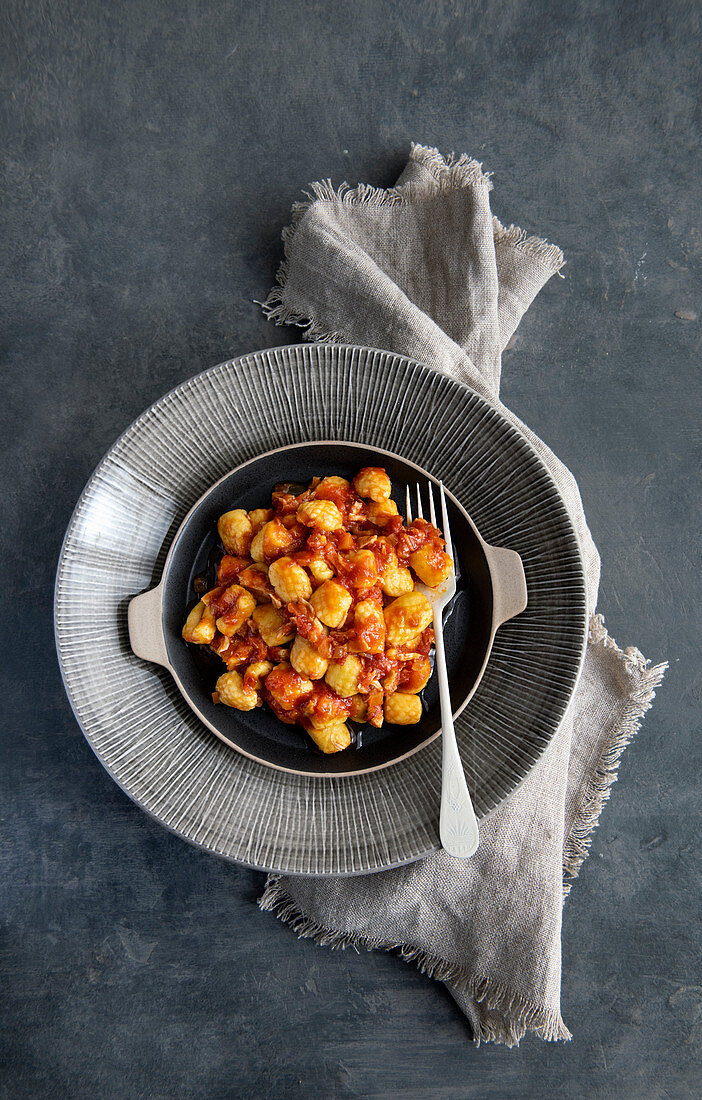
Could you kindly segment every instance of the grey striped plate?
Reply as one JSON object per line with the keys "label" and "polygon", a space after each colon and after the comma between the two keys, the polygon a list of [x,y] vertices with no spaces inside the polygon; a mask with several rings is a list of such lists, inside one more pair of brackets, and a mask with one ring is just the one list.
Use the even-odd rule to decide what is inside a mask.
{"label": "grey striped plate", "polygon": [[127,429],[100,464],[82,494],[67,531],[57,573],[55,611],[57,648],[65,685],[79,724],[101,762],[126,793],[167,827],[211,852],[263,869],[312,874],[349,874],[380,870],[416,859],[437,849],[441,743],[437,742],[384,771],[335,779],[296,775],[268,768],[233,751],[198,721],[166,672],[133,656],[127,634],[126,609],[131,597],[158,582],[172,536],[194,501],[226,471],[274,447],[323,438],[355,441],[398,453],[440,477],[459,499],[488,541],[517,550],[524,564],[529,600],[526,611],[499,629],[483,680],[457,722],[457,734],[478,817],[483,816],[515,789],[544,750],[562,718],[578,679],[587,634],[583,572],[576,539],[556,486],[528,442],[498,412],[463,385],[427,367],[382,351],[336,345],[301,345],[257,353],[214,367],[167,394]]}

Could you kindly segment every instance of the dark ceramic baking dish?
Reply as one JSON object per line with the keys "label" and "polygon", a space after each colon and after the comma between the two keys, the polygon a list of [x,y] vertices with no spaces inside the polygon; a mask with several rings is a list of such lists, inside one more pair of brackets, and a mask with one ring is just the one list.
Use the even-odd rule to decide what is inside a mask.
{"label": "dark ceramic baking dish", "polygon": [[[220,514],[237,506],[248,510],[268,504],[274,484],[283,481],[306,483],[315,475],[335,474],[351,478],[362,466],[384,466],[392,480],[394,499],[404,514],[405,488],[437,481],[425,470],[395,454],[355,443],[325,441],[292,445],[270,451],[237,467],[214,484],[192,507],[173,538],[159,586],[132,599],[128,616],[131,647],[137,656],[167,668],[189,706],[212,732],[233,748],[266,766],[305,775],[334,777],[373,771],[400,761],[434,740],[441,733],[438,693],[433,675],[423,694],[423,718],[415,726],[362,727],[355,745],[338,754],[323,755],[300,728],[281,723],[266,705],[245,713],[211,702],[215,679],[225,668],[219,660],[205,668],[180,635],[188,611],[196,601],[194,579],[205,572],[218,541],[216,525]],[[456,559],[457,593],[445,617],[444,637],[454,716],[461,712],[475,691],[486,666],[497,628],[527,607],[527,589],[521,559],[513,550],[491,546],[484,541],[467,513],[447,488],[448,508]]]}

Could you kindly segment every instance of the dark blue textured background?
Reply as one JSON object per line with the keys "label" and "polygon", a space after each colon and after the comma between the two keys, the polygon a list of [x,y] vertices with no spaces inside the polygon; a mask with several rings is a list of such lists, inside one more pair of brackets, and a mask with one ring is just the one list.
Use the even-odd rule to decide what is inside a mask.
{"label": "dark blue textured background", "polygon": [[[2,1034],[0,1096],[13,1098],[425,1097],[431,1100],[572,1097],[665,1100],[700,1096],[702,997],[700,969],[699,524],[700,424],[700,5],[679,2],[473,2],[141,0],[6,0],[0,10],[2,81],[2,328],[3,572],[1,793]],[[101,455],[134,417],[175,383],[230,356],[298,338],[297,330],[273,329],[254,304],[271,286],[291,202],[312,178],[390,184],[402,167],[411,139],[475,155],[495,174],[494,212],[558,242],[567,254],[566,280],[553,279],[531,309],[504,361],[503,399],[575,470],[604,563],[600,605],[614,637],[672,665],[654,708],[622,763],[620,779],[564,916],[563,1012],[575,1041],[556,1048],[529,1037],[518,1050],[471,1046],[468,1028],[443,989],[390,955],[326,952],[255,909],[263,877],[207,857],[164,831],[135,808],[104,773],[80,734],[63,692],[53,651],[51,608],[53,576],[62,536],[81,488]]]}

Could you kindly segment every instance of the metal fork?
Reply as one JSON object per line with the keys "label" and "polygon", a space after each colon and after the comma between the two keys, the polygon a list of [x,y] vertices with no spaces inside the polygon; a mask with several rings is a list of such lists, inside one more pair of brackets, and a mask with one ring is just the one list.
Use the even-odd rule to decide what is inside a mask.
{"label": "metal fork", "polygon": [[[467,858],[476,851],[479,841],[478,826],[467,785],[455,735],[445,656],[443,634],[443,610],[456,592],[455,569],[438,588],[431,588],[417,581],[415,588],[426,596],[432,605],[436,653],[435,669],[438,678],[442,726],[442,783],[439,832],[443,848],[453,856]],[[442,530],[447,552],[455,563],[443,483],[438,482],[442,514]],[[437,526],[432,485],[429,481],[428,489],[431,524]],[[408,525],[413,519],[409,485],[406,491],[406,512]],[[417,509],[416,518],[423,518],[421,490],[418,482],[416,489]]]}

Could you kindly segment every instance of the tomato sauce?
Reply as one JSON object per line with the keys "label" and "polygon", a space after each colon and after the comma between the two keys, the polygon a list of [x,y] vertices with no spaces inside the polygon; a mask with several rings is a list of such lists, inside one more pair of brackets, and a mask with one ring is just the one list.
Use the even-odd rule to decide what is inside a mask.
{"label": "tomato sauce", "polygon": [[327,533],[328,541],[332,543],[339,551],[349,552],[355,550],[356,546],[356,542],[352,534],[346,530],[341,529]]}
{"label": "tomato sauce", "polygon": [[371,725],[379,728],[383,723],[383,701],[384,695],[383,690],[379,689],[370,692],[367,704],[367,722]]}
{"label": "tomato sauce", "polygon": [[314,530],[308,535],[307,542],[307,547],[313,556],[318,556],[323,553],[329,541],[325,532],[318,530]]}
{"label": "tomato sauce", "polygon": [[288,515],[294,514],[300,506],[311,498],[313,490],[310,488],[296,496],[290,492],[280,491],[274,491],[272,495],[272,503],[274,511],[277,515],[282,517]]}
{"label": "tomato sauce", "polygon": [[301,675],[291,667],[275,668],[267,678],[266,683],[267,690],[278,700],[280,706],[287,711],[292,710],[299,703],[302,698],[307,698],[311,692],[311,682]]}
{"label": "tomato sauce", "polygon": [[444,570],[446,563],[446,555],[440,543],[433,539],[429,539],[425,544],[427,562],[430,567],[440,573]]}
{"label": "tomato sauce", "polygon": [[428,656],[419,656],[404,664],[398,675],[397,686],[399,690],[414,694],[421,690],[425,685],[431,672],[431,665]]}
{"label": "tomato sauce", "polygon": [[346,486],[334,485],[319,485],[315,493],[316,498],[330,501],[335,504],[344,517],[355,501],[360,499],[358,495],[350,485]]}
{"label": "tomato sauce", "polygon": [[362,668],[359,678],[359,693],[366,694],[374,688],[380,688],[381,680],[393,669],[395,662],[384,654],[362,655]]}
{"label": "tomato sauce", "polygon": [[322,656],[328,659],[332,657],[334,649],[333,644],[329,638],[326,629],[316,616],[312,607],[307,601],[299,600],[287,604],[287,610],[294,624],[298,634],[309,641]]}
{"label": "tomato sauce", "polygon": [[306,718],[321,722],[332,721],[343,721],[351,714],[352,704],[351,699],[339,696],[322,681],[316,681],[312,693],[299,703],[302,715]]}
{"label": "tomato sauce", "polygon": [[[445,563],[443,538],[437,528],[421,518],[404,527],[401,515],[380,516],[374,524],[372,506],[350,485],[320,485],[317,477],[306,488],[288,482],[278,485],[272,495],[273,519],[264,547],[266,565],[285,554],[305,569],[315,561],[326,561],[334,572],[334,579],[351,593],[354,601],[341,628],[330,629],[320,622],[308,600],[297,600],[286,604],[279,600],[264,570],[249,559],[222,552],[221,544],[208,568],[211,577],[216,566],[216,584],[202,597],[219,619],[235,618],[241,593],[228,591],[236,584],[283,607],[295,631],[329,661],[342,662],[350,651],[361,660],[358,691],[365,701],[365,719],[371,726],[382,726],[385,696],[399,690],[414,693],[421,691],[431,671],[429,655],[434,644],[434,631],[428,627],[409,651],[400,647],[384,649],[385,625],[383,610],[392,600],[384,595],[379,582],[396,555],[400,564],[408,567],[410,556],[422,548],[429,567],[441,570]],[[259,690],[272,710],[283,722],[310,728],[313,722],[344,721],[354,710],[353,700],[339,696],[323,680],[309,681],[289,666],[290,647],[267,645],[250,619],[230,638],[217,631],[211,644],[203,649],[211,658],[219,657],[228,670],[242,669],[259,661],[269,661],[275,666],[261,684],[257,675],[244,672],[244,688]],[[319,499],[332,502],[342,515],[344,527],[334,531],[313,530],[297,521],[297,509],[314,495]],[[356,608],[361,599],[370,601],[378,611],[356,619]]]}
{"label": "tomato sauce", "polygon": [[398,533],[397,538],[397,547],[396,551],[398,560],[406,566],[410,555],[424,545],[427,538],[426,530],[418,524],[424,524],[424,521],[416,520],[410,525]]}
{"label": "tomato sauce", "polygon": [[207,593],[203,596],[203,600],[212,610],[217,618],[226,614],[230,610],[235,607],[238,599],[239,593],[231,591],[229,586],[225,585],[221,585]]}
{"label": "tomato sauce", "polygon": [[382,576],[392,559],[394,552],[392,544],[387,541],[379,539],[378,536],[371,536],[368,541],[362,540],[362,547],[371,551],[376,559],[378,573]]}
{"label": "tomato sauce", "polygon": [[235,581],[241,572],[251,565],[250,560],[225,554],[220,561],[217,572],[217,581],[218,585],[227,585]]}
{"label": "tomato sauce", "polygon": [[240,572],[238,580],[241,586],[254,593],[262,595],[266,595],[270,597],[274,595],[274,590],[265,572],[261,569],[254,566],[250,566]]}

